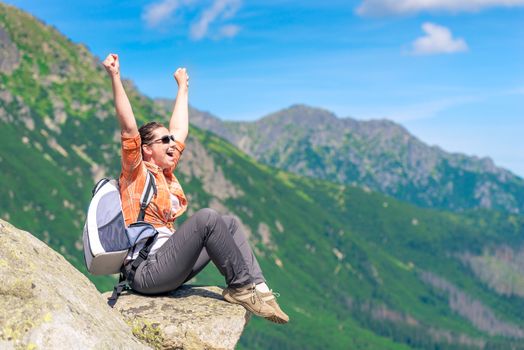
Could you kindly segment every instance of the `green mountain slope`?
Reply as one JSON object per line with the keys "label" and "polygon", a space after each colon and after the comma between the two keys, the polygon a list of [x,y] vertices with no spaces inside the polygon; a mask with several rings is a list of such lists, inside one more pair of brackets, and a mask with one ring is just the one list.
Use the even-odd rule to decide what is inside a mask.
{"label": "green mountain slope", "polygon": [[[351,186],[344,186],[303,178],[254,163],[218,138],[206,133],[200,140],[206,149],[210,149],[216,162],[230,165],[223,168],[224,176],[242,190],[247,189],[250,193],[225,202],[252,231],[252,242],[256,243],[263,268],[272,283],[283,292],[281,298],[298,324],[290,324],[288,328],[273,328],[255,319],[242,343],[248,348],[253,348],[253,339],[259,339],[261,348],[267,348],[269,340],[273,348],[301,347],[318,348],[326,344],[339,348],[401,348],[409,344],[417,348],[467,348],[468,343],[473,347],[496,348],[495,344],[509,344],[503,340],[491,339],[489,344],[485,337],[492,328],[500,329],[495,334],[521,337],[522,333],[519,307],[524,306],[523,299],[514,293],[502,297],[478,277],[463,259],[469,254],[481,260],[484,253],[492,259],[497,258],[488,252],[502,245],[517,246],[521,244],[523,218],[489,212],[460,215],[416,208],[377,193],[367,192]],[[265,224],[270,235],[264,235]],[[196,281],[209,281],[211,276]],[[216,277],[210,281],[220,282],[220,278]]]}
{"label": "green mountain slope", "polygon": [[[495,209],[520,214],[524,211],[524,179],[494,165],[491,159],[471,157],[460,154],[450,154],[437,147],[430,147],[419,140],[398,124],[385,120],[358,121],[350,118],[341,119],[326,110],[299,105],[295,105],[252,122],[224,122],[208,113],[195,110],[192,121],[195,125],[220,135],[261,162],[302,175],[347,184],[354,184],[387,194],[401,200],[410,202],[419,206],[459,211],[475,208]],[[166,100],[158,100],[160,106],[170,105]]]}
{"label": "green mountain slope", "polygon": [[[237,216],[246,230],[271,287],[281,292],[280,303],[293,319],[287,326],[274,325],[259,319],[252,319],[240,341],[243,348],[344,349],[524,349],[524,317],[520,311],[524,307],[523,242],[523,216],[487,211],[477,211],[458,214],[418,208],[383,195],[351,186],[305,178],[261,164],[214,134],[193,127],[177,174],[190,200],[189,215],[199,208],[209,206]],[[84,272],[80,240],[84,214],[94,182],[103,175],[117,176],[119,170],[118,127],[114,117],[109,82],[97,61],[85,48],[70,42],[54,30],[12,7],[0,5],[0,39],[3,50],[0,62],[0,197],[0,216],[23,229],[29,230],[57,250]],[[165,119],[165,112],[150,100],[142,96],[128,83],[128,93],[139,120]],[[210,265],[194,282],[224,285],[222,279]],[[100,277],[94,280],[100,290],[110,289],[113,279]]]}

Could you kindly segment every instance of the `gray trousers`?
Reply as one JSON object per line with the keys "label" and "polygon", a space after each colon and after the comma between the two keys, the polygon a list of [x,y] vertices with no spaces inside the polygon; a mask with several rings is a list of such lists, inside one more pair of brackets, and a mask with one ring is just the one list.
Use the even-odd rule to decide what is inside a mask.
{"label": "gray trousers", "polygon": [[[155,294],[174,290],[197,274],[211,261],[213,262],[224,277],[227,285],[236,288],[253,283],[265,282],[262,272],[249,244],[236,219],[232,216],[222,216],[212,209],[207,208],[200,210],[180,226],[177,230],[154,254],[150,254],[145,262],[138,267],[131,287],[139,293],[148,294]],[[126,268],[130,269],[131,264]]]}

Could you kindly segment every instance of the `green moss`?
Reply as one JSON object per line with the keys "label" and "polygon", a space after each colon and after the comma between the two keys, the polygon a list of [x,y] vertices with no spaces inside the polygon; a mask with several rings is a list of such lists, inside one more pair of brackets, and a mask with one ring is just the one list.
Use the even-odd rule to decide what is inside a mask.
{"label": "green moss", "polygon": [[135,337],[141,341],[157,349],[161,349],[164,339],[164,337],[160,329],[157,324],[149,322],[141,318],[137,317],[133,319],[127,319],[126,322],[132,329],[132,332]]}
{"label": "green moss", "polygon": [[25,320],[20,320],[16,322],[8,322],[4,327],[3,325],[2,330],[0,333],[0,339],[9,341],[14,342],[21,340],[25,334],[39,324],[32,319],[23,319]]}
{"label": "green moss", "polygon": [[13,296],[24,300],[31,299],[34,295],[32,289],[32,282],[28,280],[24,277],[25,278],[18,278],[11,282],[10,281],[6,283],[5,280],[0,286],[0,295],[5,296]]}

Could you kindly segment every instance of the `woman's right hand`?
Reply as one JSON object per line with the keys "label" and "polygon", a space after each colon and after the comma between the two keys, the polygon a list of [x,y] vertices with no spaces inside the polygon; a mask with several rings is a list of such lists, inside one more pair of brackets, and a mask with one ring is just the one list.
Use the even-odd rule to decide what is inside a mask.
{"label": "woman's right hand", "polygon": [[189,85],[189,76],[187,72],[186,68],[178,68],[173,75],[178,85],[179,89],[181,88],[183,89],[187,89]]}
{"label": "woman's right hand", "polygon": [[102,63],[107,72],[110,76],[115,76],[119,75],[119,62],[118,55],[114,54],[110,53]]}

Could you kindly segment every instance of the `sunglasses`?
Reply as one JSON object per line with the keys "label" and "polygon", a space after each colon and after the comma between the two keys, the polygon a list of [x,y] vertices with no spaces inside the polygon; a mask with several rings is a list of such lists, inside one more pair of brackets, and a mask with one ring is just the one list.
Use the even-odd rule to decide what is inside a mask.
{"label": "sunglasses", "polygon": [[159,143],[166,144],[170,143],[170,141],[175,141],[175,139],[174,135],[165,135],[158,139],[152,141],[147,144],[148,145],[155,143]]}

